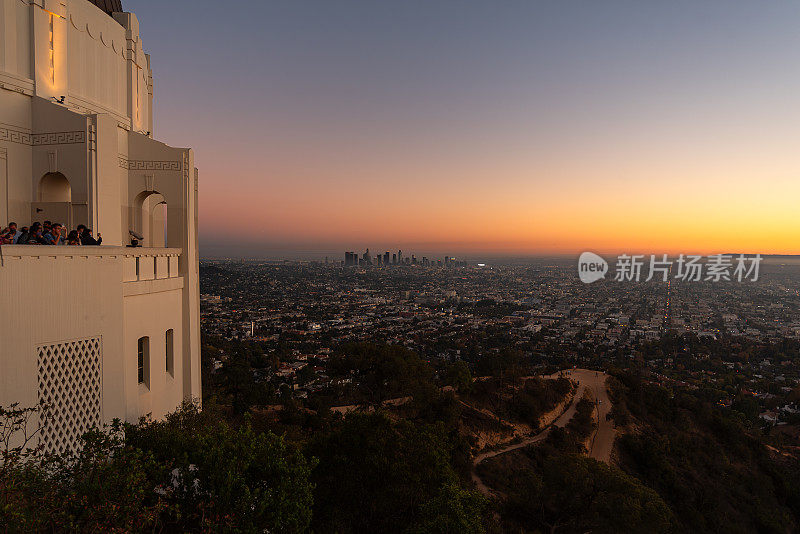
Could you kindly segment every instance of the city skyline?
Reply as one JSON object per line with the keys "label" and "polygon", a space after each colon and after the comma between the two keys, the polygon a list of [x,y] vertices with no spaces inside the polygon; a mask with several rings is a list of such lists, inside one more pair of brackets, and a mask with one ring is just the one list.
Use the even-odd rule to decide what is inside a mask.
{"label": "city skyline", "polygon": [[[195,2],[192,10],[176,3],[131,0],[131,8],[152,23],[142,29],[145,45],[164,60],[156,65],[158,136],[196,146],[202,168],[200,240],[202,256],[294,257],[313,250],[322,255],[358,244],[394,243],[405,248],[461,254],[524,254],[596,252],[713,253],[724,251],[794,254],[799,226],[794,205],[800,191],[794,145],[798,142],[800,73],[795,68],[800,37],[791,24],[800,14],[800,6],[710,2],[635,6],[614,2],[601,5],[509,4],[500,9],[476,4],[421,3],[383,4],[360,2],[258,3],[240,11],[212,2]],[[234,79],[238,88],[235,100],[226,92]],[[188,36],[199,31],[210,37],[199,42]]]}

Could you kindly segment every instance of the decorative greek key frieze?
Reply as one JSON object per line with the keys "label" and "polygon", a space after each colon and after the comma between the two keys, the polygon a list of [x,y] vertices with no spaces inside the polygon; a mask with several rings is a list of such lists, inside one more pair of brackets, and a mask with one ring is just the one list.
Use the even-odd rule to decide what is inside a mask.
{"label": "decorative greek key frieze", "polygon": [[56,132],[50,133],[32,134],[32,143],[34,146],[63,144],[81,144],[86,142],[86,135],[85,131],[72,131],[70,132]]}
{"label": "decorative greek key frieze", "polygon": [[0,141],[6,141],[21,144],[32,145],[31,134],[8,129],[4,128],[0,128]]}
{"label": "decorative greek key frieze", "polygon": [[33,134],[12,130],[5,128],[0,128],[0,141],[5,141],[32,146],[56,145],[61,144],[81,144],[86,142],[86,133],[82,131],[54,132]]}
{"label": "decorative greek key frieze", "polygon": [[182,171],[182,166],[180,161],[165,161],[143,160],[129,160],[120,154],[118,157],[119,167],[127,170],[142,171]]}

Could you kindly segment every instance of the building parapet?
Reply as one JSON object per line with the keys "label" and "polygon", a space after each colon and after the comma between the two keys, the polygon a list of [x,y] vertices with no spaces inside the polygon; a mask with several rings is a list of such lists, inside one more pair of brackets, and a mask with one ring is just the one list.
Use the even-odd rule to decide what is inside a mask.
{"label": "building parapet", "polygon": [[175,278],[179,277],[179,261],[181,254],[181,249],[175,248],[140,248],[112,246],[57,246],[5,245],[0,248],[0,267],[5,266],[8,262],[18,260],[32,260],[53,259],[59,262],[80,259],[100,259],[117,260],[122,262],[122,282],[129,283]]}

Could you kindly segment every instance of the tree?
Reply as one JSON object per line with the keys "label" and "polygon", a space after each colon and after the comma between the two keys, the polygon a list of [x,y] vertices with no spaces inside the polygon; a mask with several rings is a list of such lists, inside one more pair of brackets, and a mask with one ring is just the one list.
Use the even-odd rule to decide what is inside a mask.
{"label": "tree", "polygon": [[489,375],[505,380],[512,380],[523,375],[527,368],[524,356],[517,350],[505,348],[498,352],[487,354],[477,361],[477,372],[479,376],[484,376]]}
{"label": "tree", "polygon": [[[117,421],[105,430],[92,430],[83,437],[77,451],[60,454],[45,454],[41,447],[5,447],[0,472],[0,529],[24,532],[59,532],[63,531],[120,532],[153,530],[161,526],[160,515],[167,505],[161,496],[153,492],[154,485],[147,479],[147,473],[156,468],[152,455],[124,444],[121,424]],[[4,437],[20,432],[20,443],[36,433],[36,429],[26,428],[32,414],[39,412],[39,408],[21,409],[14,405],[8,410],[0,409],[1,427],[6,430]]]}
{"label": "tree", "polygon": [[421,507],[420,516],[416,523],[407,529],[407,534],[480,534],[484,532],[483,517],[486,512],[488,503],[481,495],[473,491],[466,490],[454,483],[445,484],[436,496]]}
{"label": "tree", "polygon": [[222,392],[229,396],[231,401],[231,405],[235,414],[241,415],[248,411],[256,399],[256,384],[253,375],[253,370],[250,366],[249,358],[245,354],[240,353],[229,356],[228,360],[223,366],[220,374],[221,386]]}
{"label": "tree", "polygon": [[306,531],[311,519],[312,487],[308,478],[313,465],[297,450],[284,442],[283,438],[270,433],[254,433],[248,417],[236,430],[207,412],[200,412],[193,404],[185,404],[180,410],[167,416],[163,422],[142,421],[138,426],[126,426],[126,437],[130,444],[152,454],[160,466],[154,476],[170,489],[165,498],[175,512],[167,520],[179,529],[192,531],[227,530],[284,532],[290,533]]}
{"label": "tree", "polygon": [[[0,469],[0,531],[59,532],[229,531],[294,533],[306,531],[311,521],[312,487],[308,479],[313,463],[272,433],[258,434],[251,429],[248,419],[235,430],[211,413],[200,412],[192,405],[186,405],[160,422],[142,421],[138,426],[116,422],[101,430],[92,430],[83,436],[75,452],[60,454],[45,454],[39,449],[6,448],[5,461]],[[11,412],[0,409],[0,426],[23,431],[25,416],[15,407]]]}
{"label": "tree", "polygon": [[455,388],[458,392],[467,392],[472,386],[473,380],[467,363],[463,361],[457,361],[447,366],[447,383]]}
{"label": "tree", "polygon": [[336,374],[345,375],[355,374],[358,389],[365,404],[376,407],[380,407],[384,400],[409,394],[416,388],[433,382],[433,369],[414,352],[398,345],[378,345],[367,343],[356,343],[344,346],[340,354],[329,363],[329,370]]}
{"label": "tree", "polygon": [[[407,529],[446,524],[450,518],[466,526],[481,524],[482,497],[473,493],[457,490],[458,480],[451,463],[453,445],[443,424],[428,424],[405,421],[394,422],[382,412],[368,414],[355,412],[348,415],[339,426],[326,435],[319,436],[309,445],[309,452],[320,459],[312,474],[312,480],[316,484],[313,527],[318,532],[402,532]],[[450,503],[445,502],[452,497],[457,499]]]}
{"label": "tree", "polygon": [[657,493],[617,469],[591,459],[576,455],[551,453],[541,463],[541,472],[529,471],[518,479],[525,482],[509,498],[506,510],[510,517],[527,528],[537,528],[552,532],[646,532],[651,533],[668,532],[674,527],[670,510]]}

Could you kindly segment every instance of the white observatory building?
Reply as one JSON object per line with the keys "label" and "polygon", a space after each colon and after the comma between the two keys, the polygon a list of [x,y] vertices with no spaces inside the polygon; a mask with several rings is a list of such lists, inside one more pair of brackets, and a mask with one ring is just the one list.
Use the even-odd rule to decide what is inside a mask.
{"label": "white observatory building", "polygon": [[[40,437],[47,450],[60,451],[70,447],[87,428],[118,418],[133,422],[150,413],[156,419],[175,409],[185,399],[199,399],[201,392],[197,226],[197,172],[192,149],[170,147],[154,139],[152,59],[144,51],[135,14],[123,12],[120,0],[0,0],[0,227],[14,221],[21,227],[47,220],[63,224],[70,230],[83,223],[102,237],[102,246],[0,245],[0,405],[30,407],[44,402],[50,411]],[[140,248],[130,248],[130,231],[143,236]]]}

